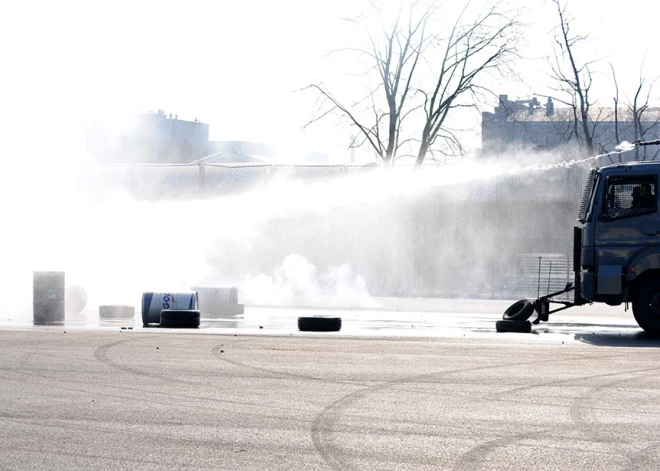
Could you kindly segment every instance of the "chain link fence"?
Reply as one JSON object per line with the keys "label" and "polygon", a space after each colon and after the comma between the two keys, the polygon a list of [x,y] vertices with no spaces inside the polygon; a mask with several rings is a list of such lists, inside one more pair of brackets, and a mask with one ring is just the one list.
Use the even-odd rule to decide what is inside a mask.
{"label": "chain link fence", "polygon": [[215,164],[206,164],[198,166],[200,186],[200,194],[204,197],[222,196],[246,192],[265,184],[272,180],[274,172],[273,165],[232,166]]}
{"label": "chain link fence", "polygon": [[[513,270],[503,277],[504,290],[508,290],[512,296],[524,298],[535,298],[563,290],[569,282],[573,282],[573,260],[572,253],[544,253],[542,254],[518,254],[512,257]],[[565,293],[555,299],[568,299],[572,293]]]}
{"label": "chain link fence", "polygon": [[[285,180],[304,182],[314,182],[374,172],[375,166],[327,165],[214,164],[140,164],[136,165],[101,165],[86,169],[80,179],[85,184],[92,183],[96,189],[124,189],[141,199],[160,199],[203,198],[243,193],[274,181]],[[547,170],[540,174],[506,175],[486,181],[467,182],[462,186],[468,189],[468,199],[483,201],[578,201],[584,181],[584,170],[578,167]]]}

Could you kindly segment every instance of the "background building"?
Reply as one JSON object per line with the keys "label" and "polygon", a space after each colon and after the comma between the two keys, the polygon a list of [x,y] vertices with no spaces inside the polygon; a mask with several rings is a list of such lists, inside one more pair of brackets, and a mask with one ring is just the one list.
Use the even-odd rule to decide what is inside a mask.
{"label": "background building", "polygon": [[[495,155],[514,148],[527,148],[543,150],[550,150],[562,145],[583,143],[583,135],[580,122],[576,127],[575,110],[571,107],[557,107],[550,97],[543,104],[535,97],[528,100],[509,100],[507,95],[500,95],[498,105],[493,112],[482,112],[482,152],[484,156]],[[628,108],[591,107],[589,111],[589,129],[593,136],[594,151],[600,153],[611,151],[620,143],[625,141],[632,142],[638,139],[653,140],[660,137],[660,108],[647,107],[637,114],[639,118],[635,127],[634,111]],[[626,154],[625,158],[631,160],[655,160],[658,156],[658,150],[642,147],[638,153],[632,152]]]}
{"label": "background building", "polygon": [[304,163],[327,164],[328,156],[317,152],[306,152],[301,155],[291,156],[286,155],[286,151],[275,146],[265,144],[242,141],[209,141],[209,125],[196,120],[188,121],[179,119],[178,115],[166,114],[162,109],[154,113],[147,113],[136,116],[133,125],[117,131],[102,123],[93,123],[89,128],[87,134],[87,148],[96,161],[103,164],[173,164],[196,163],[277,163],[281,159],[290,160],[294,158]]}

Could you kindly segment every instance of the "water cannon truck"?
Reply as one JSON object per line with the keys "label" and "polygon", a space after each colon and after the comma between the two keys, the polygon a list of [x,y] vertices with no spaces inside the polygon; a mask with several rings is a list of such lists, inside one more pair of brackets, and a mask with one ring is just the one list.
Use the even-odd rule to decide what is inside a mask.
{"label": "water cannon truck", "polygon": [[[496,322],[497,331],[520,331],[529,332],[531,328],[530,318],[536,313],[533,323],[548,322],[550,314],[573,307],[593,303],[605,303],[609,305],[625,305],[627,311],[630,302],[635,320],[645,332],[660,337],[660,214],[658,201],[660,180],[660,161],[615,164],[590,170],[579,206],[578,217],[573,236],[573,262],[574,281],[568,283],[564,289],[533,300],[522,300],[515,303],[506,310],[501,321]],[[635,146],[660,145],[660,140],[646,142],[636,141]]]}

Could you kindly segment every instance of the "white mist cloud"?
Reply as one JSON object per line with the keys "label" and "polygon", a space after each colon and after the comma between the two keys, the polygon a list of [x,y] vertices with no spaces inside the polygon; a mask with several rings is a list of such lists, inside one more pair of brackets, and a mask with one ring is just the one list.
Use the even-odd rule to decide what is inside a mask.
{"label": "white mist cloud", "polygon": [[629,151],[636,149],[635,148],[635,144],[633,144],[627,141],[623,141],[614,148],[618,151],[624,152]]}
{"label": "white mist cloud", "polygon": [[[65,270],[68,282],[82,286],[89,296],[88,309],[98,304],[137,304],[142,291],[183,291],[194,285],[241,285],[241,294],[258,303],[283,303],[302,297],[336,297],[361,305],[370,293],[394,290],[403,294],[409,288],[407,271],[415,242],[407,229],[415,224],[414,215],[404,204],[406,200],[422,200],[447,187],[446,199],[475,198],[475,188],[486,191],[498,177],[537,173],[579,164],[602,157],[566,160],[562,155],[526,154],[485,161],[474,160],[441,167],[420,168],[375,168],[312,183],[281,178],[245,194],[200,200],[140,201],[118,189],[126,180],[107,174],[89,175],[87,188],[77,188],[61,179],[58,172],[10,172],[5,175],[8,185],[0,188],[4,201],[4,226],[0,236],[0,282],[5,290],[15,294],[11,303],[28,313],[31,308],[32,270]],[[454,227],[447,220],[442,229]],[[539,199],[545,196],[535,187]],[[441,239],[445,247],[451,239]]]}
{"label": "white mist cloud", "polygon": [[249,275],[238,285],[241,298],[244,302],[256,304],[277,305],[286,305],[298,302],[312,301],[316,303],[323,298],[329,303],[345,302],[368,301],[369,295],[364,278],[359,275],[354,275],[351,266],[347,264],[329,267],[325,272],[319,273],[316,267],[306,258],[298,254],[290,254],[276,267],[272,275],[262,273],[255,276]]}

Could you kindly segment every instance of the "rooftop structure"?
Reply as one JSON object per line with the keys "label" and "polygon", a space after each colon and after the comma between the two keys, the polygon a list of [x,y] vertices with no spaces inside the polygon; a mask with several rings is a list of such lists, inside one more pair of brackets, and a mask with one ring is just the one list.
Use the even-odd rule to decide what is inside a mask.
{"label": "rooftop structure", "polygon": [[[556,107],[552,99],[548,97],[543,105],[538,98],[522,100],[509,100],[507,95],[500,95],[498,104],[493,111],[482,113],[482,154],[486,156],[504,152],[510,148],[528,147],[534,149],[552,149],[560,145],[583,140],[581,125],[576,126],[576,111],[571,107]],[[648,140],[657,139],[660,134],[660,108],[650,107],[645,109],[641,116],[637,129],[635,129],[633,111],[628,108],[592,107],[588,110],[589,128],[593,133],[594,149],[598,152],[612,151],[622,141],[630,142],[642,138]]]}

